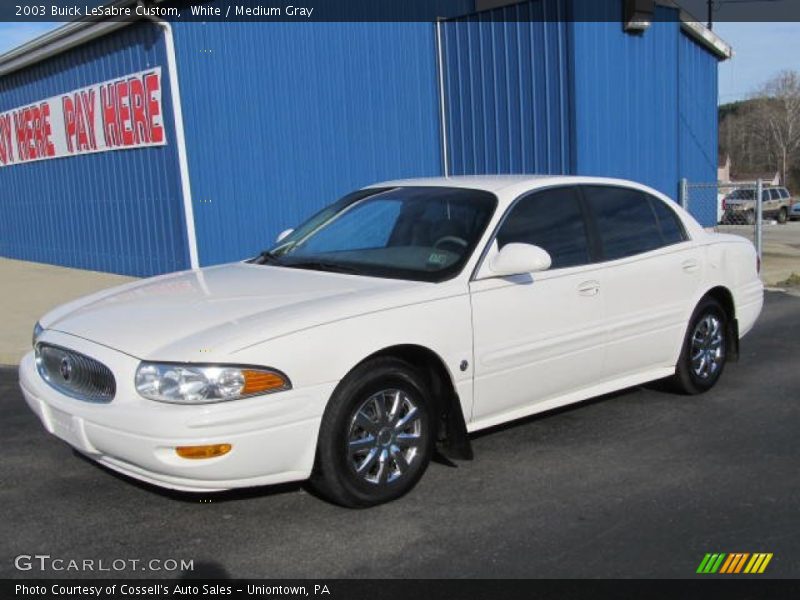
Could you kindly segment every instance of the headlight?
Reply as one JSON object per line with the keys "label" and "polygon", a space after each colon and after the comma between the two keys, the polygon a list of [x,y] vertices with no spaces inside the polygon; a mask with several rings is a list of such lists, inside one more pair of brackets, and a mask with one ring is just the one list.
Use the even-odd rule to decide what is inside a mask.
{"label": "headlight", "polygon": [[36,347],[35,346],[38,339],[41,335],[43,333],[44,329],[38,321],[37,321],[34,327],[32,335],[32,346]]}
{"label": "headlight", "polygon": [[278,371],[259,367],[239,366],[155,363],[144,362],[139,365],[135,377],[135,385],[138,393],[147,399],[164,402],[184,404],[203,404],[221,402],[290,389],[291,385],[287,377]]}

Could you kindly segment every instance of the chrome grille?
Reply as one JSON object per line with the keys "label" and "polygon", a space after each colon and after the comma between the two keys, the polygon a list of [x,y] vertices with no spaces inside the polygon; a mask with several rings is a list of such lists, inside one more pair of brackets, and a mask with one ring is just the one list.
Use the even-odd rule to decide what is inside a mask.
{"label": "chrome grille", "polygon": [[110,369],[98,361],[80,353],[58,346],[46,344],[37,344],[36,349],[36,363],[38,371],[46,382],[61,393],[83,401],[98,403],[108,403],[114,398],[116,385],[114,377]]}

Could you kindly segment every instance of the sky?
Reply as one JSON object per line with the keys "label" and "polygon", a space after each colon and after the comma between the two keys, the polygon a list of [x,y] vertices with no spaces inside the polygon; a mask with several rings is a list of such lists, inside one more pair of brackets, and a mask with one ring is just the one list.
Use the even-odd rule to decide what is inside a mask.
{"label": "sky", "polygon": [[3,53],[24,43],[62,24],[63,23],[35,22],[0,22],[0,53]]}
{"label": "sky", "polygon": [[726,22],[714,24],[714,31],[734,47],[735,57],[720,64],[719,75],[720,104],[746,98],[774,75],[783,70],[800,70],[800,22],[774,23],[748,23]]}
{"label": "sky", "polygon": [[[800,71],[800,22],[770,23],[729,22],[719,22],[714,25],[714,31],[734,47],[735,57],[721,63],[719,69],[720,103],[726,103],[746,98],[770,78],[782,70],[793,69]],[[0,53],[7,51],[59,25],[59,23],[0,23]]]}

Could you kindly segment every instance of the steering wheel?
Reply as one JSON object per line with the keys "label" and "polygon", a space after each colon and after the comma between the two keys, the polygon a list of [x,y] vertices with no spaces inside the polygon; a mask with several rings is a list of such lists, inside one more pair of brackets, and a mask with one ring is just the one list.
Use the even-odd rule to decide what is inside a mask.
{"label": "steering wheel", "polygon": [[440,245],[447,244],[454,244],[463,248],[468,248],[468,242],[462,238],[457,236],[449,235],[448,236],[444,236],[436,240],[432,247],[435,249],[439,249]]}

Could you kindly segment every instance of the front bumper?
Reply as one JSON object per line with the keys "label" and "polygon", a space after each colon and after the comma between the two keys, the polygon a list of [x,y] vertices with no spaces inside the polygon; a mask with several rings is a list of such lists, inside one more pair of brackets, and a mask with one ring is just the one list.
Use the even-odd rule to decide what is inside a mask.
{"label": "front bumper", "polygon": [[[336,383],[228,402],[199,406],[172,405],[150,401],[139,397],[133,387],[133,374],[139,361],[127,355],[76,337],[56,332],[48,332],[43,340],[70,348],[97,359],[110,367],[117,380],[117,395],[110,404],[95,404],[68,397],[49,386],[37,372],[33,352],[26,355],[20,363],[19,380],[26,401],[47,430],[90,458],[118,472],[155,485],[183,491],[208,492],[306,479],[312,471],[321,416]],[[229,443],[233,446],[229,454],[209,459],[183,459],[176,454],[175,446],[214,444]]]}

